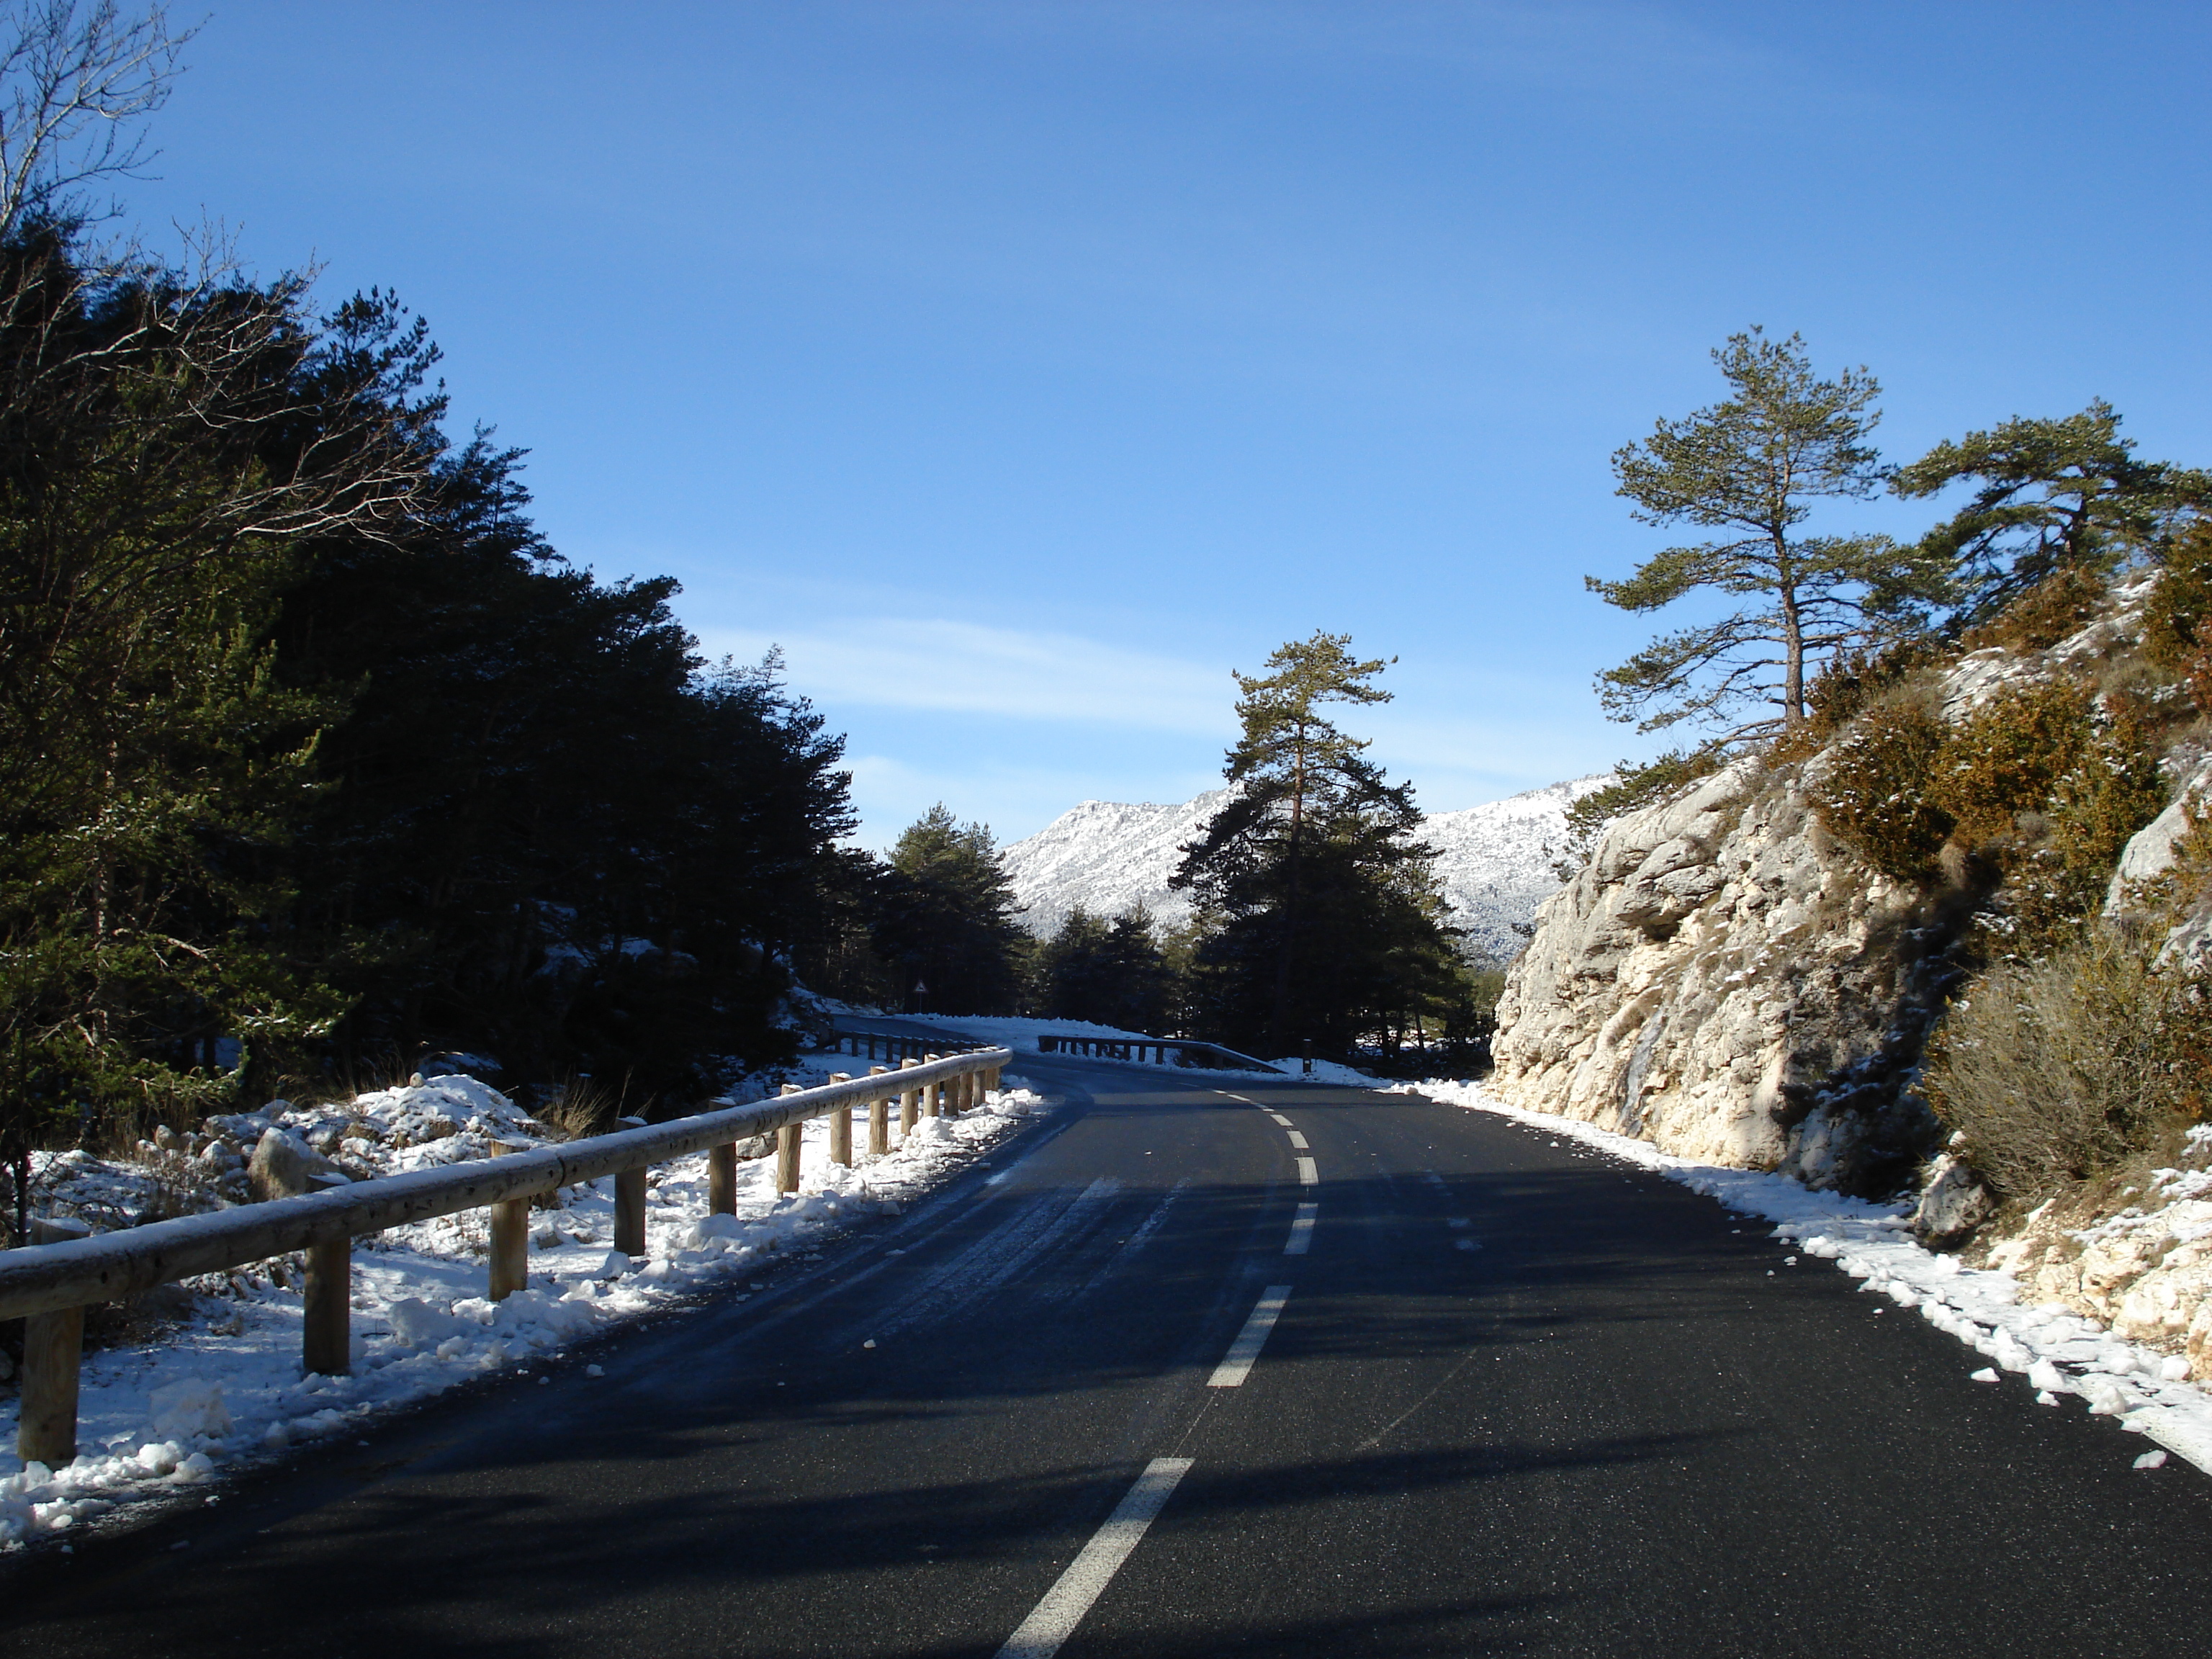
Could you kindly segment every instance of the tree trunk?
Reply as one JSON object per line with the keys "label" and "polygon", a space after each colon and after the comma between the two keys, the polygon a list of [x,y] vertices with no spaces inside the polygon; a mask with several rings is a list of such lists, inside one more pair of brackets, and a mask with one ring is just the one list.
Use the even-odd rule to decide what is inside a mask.
{"label": "tree trunk", "polygon": [[1784,721],[1785,730],[1796,727],[1804,718],[1804,651],[1801,619],[1794,576],[1785,553],[1778,562],[1778,597],[1785,655],[1784,697]]}
{"label": "tree trunk", "polygon": [[1301,840],[1306,764],[1306,742],[1304,723],[1295,726],[1293,775],[1287,876],[1283,931],[1277,965],[1273,1030],[1279,1044],[1293,1041],[1295,1034],[1289,1030],[1291,997],[1292,964],[1298,929],[1301,889]]}

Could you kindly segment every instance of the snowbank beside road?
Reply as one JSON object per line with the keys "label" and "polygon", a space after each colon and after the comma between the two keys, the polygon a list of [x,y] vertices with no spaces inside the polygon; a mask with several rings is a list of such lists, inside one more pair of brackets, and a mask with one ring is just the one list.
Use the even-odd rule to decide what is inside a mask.
{"label": "snowbank beside road", "polygon": [[[175,1327],[159,1336],[88,1352],[82,1371],[77,1461],[59,1471],[14,1458],[18,1401],[0,1404],[0,1543],[12,1547],[95,1521],[128,1502],[205,1484],[239,1462],[268,1458],[295,1444],[358,1431],[376,1414],[504,1368],[526,1372],[568,1345],[700,1291],[758,1274],[777,1256],[809,1249],[859,1218],[896,1211],[1047,1103],[1008,1079],[1008,1088],[968,1114],[922,1120],[893,1153],[844,1168],[828,1162],[828,1120],[805,1123],[801,1194],[777,1194],[770,1158],[740,1163],[735,1216],[708,1215],[704,1154],[650,1170],[647,1255],[633,1259],[612,1252],[612,1182],[563,1190],[555,1207],[532,1212],[529,1289],[495,1304],[484,1299],[487,1216],[479,1211],[399,1227],[355,1243],[353,1374],[339,1378],[301,1374],[303,1272],[296,1256],[194,1280],[167,1292]],[[217,1121],[234,1135],[279,1126],[365,1174],[420,1166],[549,1136],[495,1091],[471,1079],[449,1077],[383,1091],[315,1113],[270,1109]],[[90,1218],[125,1219],[178,1178],[172,1168],[234,1141],[217,1138],[193,1149],[149,1149],[149,1164],[113,1164],[73,1153],[53,1158],[52,1197]],[[217,1160],[206,1171],[218,1185],[237,1172]]]}
{"label": "snowbank beside road", "polygon": [[[1392,1089],[1499,1115],[1665,1176],[1735,1210],[1773,1222],[1773,1237],[1797,1241],[1804,1255],[1833,1261],[1869,1291],[1885,1295],[1995,1363],[1973,1373],[1976,1379],[1996,1383],[2001,1371],[2021,1375],[2040,1404],[2057,1406],[2066,1395],[2082,1398],[2092,1414],[2110,1417],[2212,1474],[2212,1398],[2190,1382],[2187,1360],[2125,1341],[2058,1303],[2021,1305],[2018,1280],[2008,1270],[1966,1268],[1955,1256],[1930,1252],[1909,1235],[1909,1206],[1885,1206],[1811,1188],[1781,1175],[1698,1164],[1583,1121],[1510,1107],[1479,1083],[1439,1079]],[[2163,1458],[2148,1453],[2137,1466],[2154,1468]]]}

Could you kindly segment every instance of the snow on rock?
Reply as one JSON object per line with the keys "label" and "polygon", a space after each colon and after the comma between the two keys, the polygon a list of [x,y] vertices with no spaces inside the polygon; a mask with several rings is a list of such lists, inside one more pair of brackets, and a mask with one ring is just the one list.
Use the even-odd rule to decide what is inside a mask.
{"label": "snow on rock", "polygon": [[[123,1504],[216,1480],[227,1469],[362,1426],[379,1413],[481,1376],[541,1360],[633,1317],[760,1272],[780,1255],[811,1247],[859,1218],[897,1211],[1050,1103],[1009,1084],[969,1113],[927,1120],[890,1155],[830,1164],[826,1118],[804,1125],[802,1193],[776,1194],[771,1158],[740,1163],[735,1216],[708,1215],[704,1154],[650,1170],[645,1256],[612,1252],[612,1181],[562,1190],[551,1207],[533,1212],[527,1289],[495,1304],[484,1298],[487,1215],[477,1211],[402,1226],[355,1241],[353,1373],[337,1377],[301,1373],[303,1266],[287,1257],[173,1286],[176,1323],[161,1335],[87,1351],[81,1375],[78,1459],[60,1470],[14,1460],[18,1400],[0,1400],[0,1545],[15,1547],[98,1520]],[[131,1164],[70,1153],[45,1155],[39,1175],[46,1201],[103,1225],[127,1225],[155,1200],[217,1208],[243,1183],[240,1150],[277,1128],[364,1178],[549,1139],[552,1133],[497,1091],[471,1078],[443,1075],[317,1109],[282,1103],[209,1121],[205,1138],[167,1131]],[[798,1068],[805,1081],[825,1078],[837,1057],[824,1055]],[[231,1162],[201,1160],[208,1146],[227,1146]],[[196,1167],[208,1177],[194,1190],[177,1184]]]}
{"label": "snow on rock", "polygon": [[260,1200],[301,1195],[315,1189],[321,1176],[347,1179],[331,1161],[308,1146],[299,1135],[279,1125],[272,1124],[261,1133],[248,1163],[248,1182],[254,1199]]}
{"label": "snow on rock", "polygon": [[[1814,1189],[1784,1175],[1706,1164],[1575,1117],[1543,1113],[1512,1104],[1484,1083],[1438,1079],[1393,1088],[1444,1103],[1487,1111],[1556,1136],[1573,1139],[1713,1197],[1731,1210],[1771,1220],[1775,1237],[1796,1242],[1801,1254],[1832,1261],[1865,1289],[1909,1310],[2045,1396],[2079,1396],[2091,1414],[2112,1418],[2212,1474],[2212,1397],[2186,1379],[2193,1367],[2128,1338],[2128,1329],[2083,1314],[2002,1261],[1979,1268],[1922,1246],[1911,1235],[1908,1209]],[[2212,1243],[2212,1214],[2193,1214],[2187,1224]],[[2197,1182],[2181,1176],[2166,1190],[2196,1189]]]}
{"label": "snow on rock", "polygon": [[2031,1294],[2073,1307],[2101,1321],[2119,1334],[2142,1344],[2178,1346],[2183,1351],[2163,1362],[2183,1374],[2212,1378],[2212,1125],[2197,1125],[2188,1133],[2178,1167],[2155,1170],[2133,1204],[2081,1225],[2056,1202],[2041,1206],[2020,1226],[1975,1247],[1987,1265],[2014,1274]]}
{"label": "snow on rock", "polygon": [[[1231,794],[1223,787],[1176,805],[1085,801],[1033,836],[1002,848],[1000,856],[1016,897],[1026,908],[1021,921],[1033,934],[1048,938],[1075,907],[1109,917],[1140,902],[1161,922],[1179,923],[1190,915],[1189,896],[1170,890],[1169,878],[1181,860],[1180,846],[1195,838]],[[1576,799],[1613,780],[1598,774],[1472,808],[1427,816],[1419,833],[1441,852],[1435,868],[1457,924],[1468,929],[1470,944],[1500,961],[1511,957],[1522,945],[1516,926],[1526,924],[1560,883],[1553,866],[1566,844],[1565,811]]]}

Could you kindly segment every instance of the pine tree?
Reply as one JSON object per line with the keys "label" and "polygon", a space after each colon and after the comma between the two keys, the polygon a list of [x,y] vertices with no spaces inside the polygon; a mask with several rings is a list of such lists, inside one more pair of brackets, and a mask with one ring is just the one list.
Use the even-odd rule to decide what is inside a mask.
{"label": "pine tree", "polygon": [[290,875],[285,848],[316,798],[316,734],[344,699],[284,684],[268,638],[304,532],[381,524],[407,510],[428,461],[412,439],[416,409],[386,383],[349,381],[324,355],[292,279],[265,285],[143,268],[88,271],[65,226],[34,222],[0,258],[0,1042],[82,1115],[109,1118],[118,1133],[156,1115],[184,1116],[228,1098],[242,1075],[229,1061],[320,1036],[339,1011],[339,999],[288,957],[283,924]]}
{"label": "pine tree", "polygon": [[2120,416],[2101,398],[2077,414],[2055,420],[2018,417],[1941,444],[1895,474],[1892,487],[1905,498],[1927,498],[1962,480],[1978,485],[1968,503],[1923,537],[1917,549],[1925,560],[1951,573],[1955,628],[1978,623],[2062,570],[2102,579],[2129,558],[2155,548],[2181,515],[2212,508],[2212,473],[2136,459],[2133,442],[2119,436]]}
{"label": "pine tree", "polygon": [[1174,978],[1149,916],[1140,905],[1108,921],[1078,907],[1068,914],[1056,933],[1037,947],[1033,966],[1037,1010],[1047,1018],[1083,1020],[1150,1034],[1162,1034],[1173,1016]]}
{"label": "pine tree", "polygon": [[1269,675],[1237,677],[1243,734],[1226,758],[1225,774],[1239,791],[1184,852],[1171,884],[1195,894],[1203,932],[1194,951],[1190,995],[1198,1022],[1226,1042],[1285,1054],[1307,1038],[1346,1053],[1390,1012],[1432,994],[1450,976],[1450,932],[1430,867],[1437,851],[1417,840],[1420,821],[1409,784],[1392,785],[1364,756],[1367,742],[1347,736],[1322,712],[1330,703],[1379,704],[1390,695],[1369,684],[1387,665],[1351,656],[1349,636],[1317,631],[1310,640],[1286,644],[1268,659]]}
{"label": "pine tree", "polygon": [[1885,477],[1869,438],[1879,418],[1877,382],[1863,367],[1826,381],[1815,377],[1799,336],[1773,343],[1754,327],[1711,354],[1735,395],[1679,421],[1659,420],[1651,435],[1614,453],[1619,493],[1636,503],[1633,517],[1656,526],[1685,524],[1723,532],[1723,539],[1663,550],[1621,581],[1586,577],[1589,588],[1618,608],[1644,614],[1706,591],[1750,600],[1723,617],[1661,636],[1597,681],[1607,714],[1650,732],[1684,721],[1735,724],[1719,733],[1723,743],[1765,736],[1804,720],[1808,678],[1826,655],[1868,642],[1942,588],[1943,569],[1881,535],[1805,536],[1798,530],[1822,499],[1862,499],[1877,493]]}
{"label": "pine tree", "polygon": [[893,971],[897,995],[913,1010],[981,1015],[1013,1012],[1030,942],[1013,919],[1018,909],[988,828],[976,823],[961,826],[941,802],[902,834],[890,853],[878,887],[873,937],[876,953]]}

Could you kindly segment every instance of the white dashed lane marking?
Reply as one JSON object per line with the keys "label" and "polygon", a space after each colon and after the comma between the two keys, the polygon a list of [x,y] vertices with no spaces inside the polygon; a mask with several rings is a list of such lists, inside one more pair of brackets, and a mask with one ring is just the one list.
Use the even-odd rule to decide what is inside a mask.
{"label": "white dashed lane marking", "polygon": [[1282,1310],[1292,1287],[1287,1285],[1268,1285],[1224,1358],[1210,1377],[1208,1386],[1215,1388],[1236,1388],[1243,1385]]}
{"label": "white dashed lane marking", "polygon": [[1302,1133],[1295,1129],[1291,1129],[1288,1133],[1288,1138],[1291,1146],[1300,1150],[1307,1150],[1309,1143]]}
{"label": "white dashed lane marking", "polygon": [[1296,1159],[1298,1169],[1299,1179],[1302,1184],[1314,1185],[1318,1183],[1317,1170],[1315,1159],[1310,1157],[1300,1157]]}
{"label": "white dashed lane marking", "polygon": [[1049,1659],[1069,1637],[1146,1533],[1193,1462],[1188,1458],[1153,1459],[1131,1490],[1000,1651],[996,1659]]}
{"label": "white dashed lane marking", "polygon": [[1312,1235],[1318,1212],[1318,1203],[1308,1202],[1299,1204],[1284,1252],[1285,1255],[1304,1255],[1310,1252]]}

